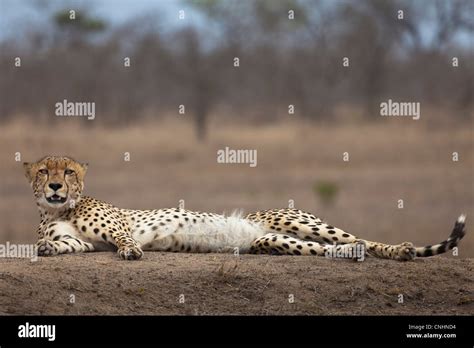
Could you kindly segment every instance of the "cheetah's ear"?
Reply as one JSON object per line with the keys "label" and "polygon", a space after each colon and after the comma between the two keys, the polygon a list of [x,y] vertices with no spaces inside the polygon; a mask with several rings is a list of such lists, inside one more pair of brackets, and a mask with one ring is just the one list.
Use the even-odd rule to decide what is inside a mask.
{"label": "cheetah's ear", "polygon": [[89,164],[87,163],[81,163],[81,167],[83,168],[84,172],[86,172],[88,168]]}
{"label": "cheetah's ear", "polygon": [[33,166],[33,164],[26,162],[24,162],[23,165],[25,173],[25,176],[31,184],[33,176],[31,171]]}

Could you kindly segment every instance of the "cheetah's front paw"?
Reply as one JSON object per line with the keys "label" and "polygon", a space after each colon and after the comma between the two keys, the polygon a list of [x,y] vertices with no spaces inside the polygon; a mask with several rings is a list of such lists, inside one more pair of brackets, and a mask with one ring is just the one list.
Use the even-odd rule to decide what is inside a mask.
{"label": "cheetah's front paw", "polygon": [[394,259],[400,261],[409,261],[414,259],[416,255],[416,250],[413,244],[409,242],[405,242],[397,246],[398,247],[395,251]]}
{"label": "cheetah's front paw", "polygon": [[58,254],[57,248],[54,246],[54,242],[47,240],[41,240],[36,243],[37,250],[38,256],[50,256]]}
{"label": "cheetah's front paw", "polygon": [[118,253],[121,258],[125,260],[136,260],[140,259],[143,255],[143,251],[138,247],[123,247],[118,249]]}

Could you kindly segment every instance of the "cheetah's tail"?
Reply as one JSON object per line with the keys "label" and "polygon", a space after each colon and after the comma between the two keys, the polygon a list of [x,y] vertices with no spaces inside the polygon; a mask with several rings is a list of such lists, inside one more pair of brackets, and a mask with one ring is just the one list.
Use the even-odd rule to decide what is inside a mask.
{"label": "cheetah's tail", "polygon": [[465,229],[465,222],[466,216],[463,214],[458,217],[452,232],[448,239],[438,244],[430,246],[420,247],[416,247],[416,257],[427,257],[436,255],[444,253],[447,251],[452,249],[457,246],[459,241],[463,238],[466,232]]}

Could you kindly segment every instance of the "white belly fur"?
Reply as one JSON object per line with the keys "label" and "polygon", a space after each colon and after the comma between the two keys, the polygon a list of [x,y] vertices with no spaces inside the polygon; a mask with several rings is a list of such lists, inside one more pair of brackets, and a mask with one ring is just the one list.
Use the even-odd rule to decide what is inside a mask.
{"label": "white belly fur", "polygon": [[[133,231],[132,235],[140,244],[144,250],[159,250],[163,251],[175,245],[176,241],[180,245],[191,246],[193,252],[233,252],[238,248],[239,253],[247,253],[253,241],[267,233],[262,225],[245,219],[239,213],[235,213],[230,216],[218,215],[213,215],[212,222],[207,218],[205,222],[199,221],[194,223],[179,221],[168,222],[166,226],[162,226],[157,230],[153,231],[148,229],[143,233],[138,233],[141,231]],[[181,223],[182,227],[177,224]]]}

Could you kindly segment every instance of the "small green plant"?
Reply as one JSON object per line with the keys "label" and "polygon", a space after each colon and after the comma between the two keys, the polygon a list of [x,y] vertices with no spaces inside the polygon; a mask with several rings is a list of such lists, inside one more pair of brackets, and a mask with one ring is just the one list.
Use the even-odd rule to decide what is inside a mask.
{"label": "small green plant", "polygon": [[333,182],[327,181],[318,181],[314,183],[313,187],[313,191],[318,198],[324,203],[322,204],[332,204],[334,201],[336,197],[339,190],[338,184]]}

